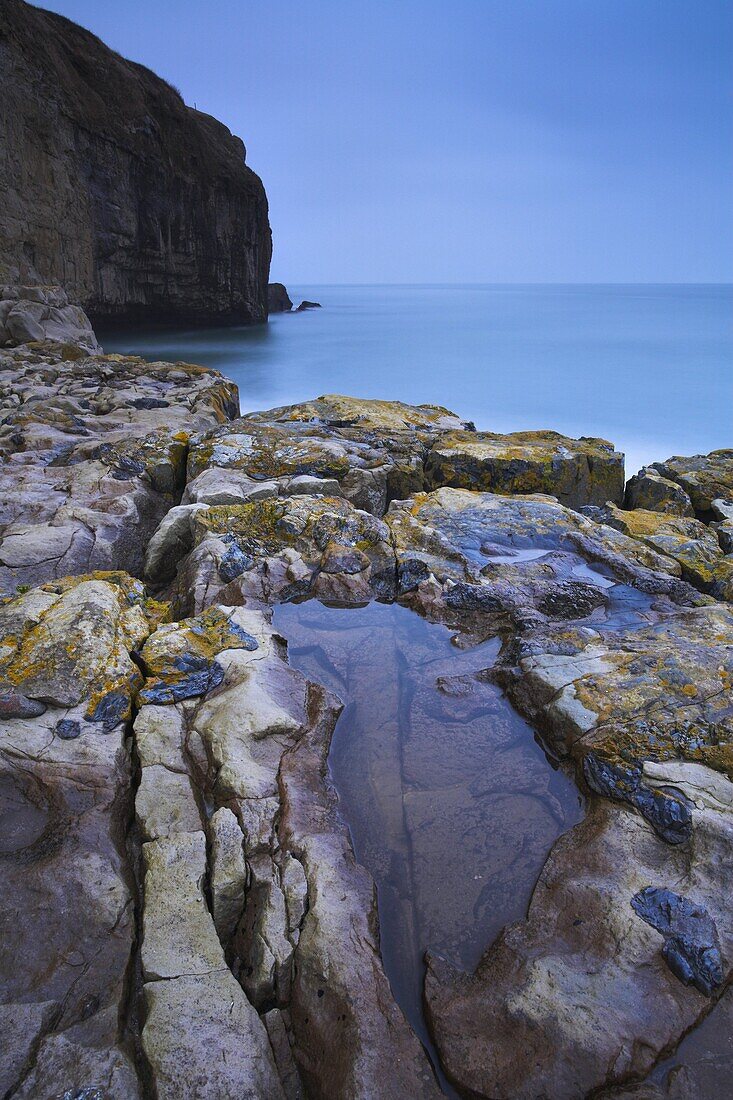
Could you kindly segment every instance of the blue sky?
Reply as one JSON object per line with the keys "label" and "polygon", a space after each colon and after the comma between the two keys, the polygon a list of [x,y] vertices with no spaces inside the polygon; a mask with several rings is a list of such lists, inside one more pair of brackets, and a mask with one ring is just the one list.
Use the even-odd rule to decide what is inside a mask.
{"label": "blue sky", "polygon": [[730,281],[733,277],[733,2],[727,0],[290,0],[56,0],[43,5],[83,24],[124,55],[145,64],[178,86],[187,102],[218,117],[245,140],[250,165],[262,176],[268,193],[275,244],[272,278],[295,282],[569,282]]}

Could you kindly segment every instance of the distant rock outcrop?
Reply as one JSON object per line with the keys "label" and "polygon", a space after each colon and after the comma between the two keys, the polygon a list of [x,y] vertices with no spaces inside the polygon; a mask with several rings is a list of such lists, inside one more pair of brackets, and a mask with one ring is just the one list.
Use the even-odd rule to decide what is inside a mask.
{"label": "distant rock outcrop", "polygon": [[297,308],[296,312],[300,312],[318,308],[322,308],[320,303],[307,300],[303,300]]}
{"label": "distant rock outcrop", "polygon": [[284,284],[275,282],[268,285],[268,313],[287,312],[292,311],[293,305]]}
{"label": "distant rock outcrop", "polygon": [[245,145],[220,122],[185,105],[177,90],[142,66],[121,58],[92,34],[63,17],[30,6],[20,0],[2,0],[0,16],[0,280],[10,283],[58,283],[96,319],[262,322],[266,319],[271,239],[266,195],[260,179],[245,164]]}

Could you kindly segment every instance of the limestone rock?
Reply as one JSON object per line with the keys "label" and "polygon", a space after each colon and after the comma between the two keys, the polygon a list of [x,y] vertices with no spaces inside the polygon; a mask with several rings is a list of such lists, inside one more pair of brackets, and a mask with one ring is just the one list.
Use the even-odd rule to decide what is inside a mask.
{"label": "limestone rock", "polygon": [[101,351],[89,319],[79,306],[70,305],[65,291],[60,287],[0,287],[0,346],[11,346],[39,341],[52,341],[67,346],[80,348],[87,352],[94,353]]}
{"label": "limestone rock", "polygon": [[0,854],[5,892],[0,923],[0,997],[3,1040],[0,1044],[0,1080],[3,1090],[25,1098],[61,1095],[63,1090],[102,1088],[114,1100],[139,1097],[133,1064],[119,1046],[118,1020],[126,1010],[126,977],[134,936],[134,915],[124,854],[124,834],[130,797],[130,768],[121,727],[102,737],[97,726],[86,726],[85,735],[68,741],[53,736],[59,715],[76,712],[51,707],[39,716],[0,720],[0,801],[4,810]]}
{"label": "limestone rock", "polygon": [[454,971],[438,958],[430,958],[426,990],[429,1017],[448,1076],[465,1092],[490,1098],[581,1097],[599,1087],[649,1073],[659,1053],[672,1047],[707,1012],[707,997],[678,979],[661,956],[661,937],[633,910],[632,899],[648,887],[667,888],[692,896],[712,914],[729,958],[732,931],[721,884],[721,868],[730,866],[731,820],[712,811],[693,811],[696,857],[666,845],[631,811],[606,803],[593,807],[586,820],[558,841],[542,872],[526,921],[509,927],[484,956],[474,976]]}
{"label": "limestone rock", "polygon": [[381,964],[375,932],[373,881],[354,859],[333,793],[323,782],[331,733],[335,719],[332,699],[315,689],[310,712],[319,716],[313,727],[282,760],[283,805],[281,835],[286,849],[303,865],[308,885],[309,904],[296,950],[291,1007],[295,1058],[307,1088],[317,1095],[348,1096],[364,1100],[378,1095],[386,1100],[406,1096],[436,1098],[441,1094],[422,1048],[392,998]]}
{"label": "limestone rock", "polygon": [[442,407],[424,404],[415,406],[396,401],[362,399],[333,394],[321,396],[309,402],[272,409],[261,413],[250,414],[248,419],[270,423],[278,422],[288,424],[301,422],[319,424],[335,429],[352,427],[382,432],[409,430],[413,432],[463,430],[471,427],[470,423],[462,420],[449,410]]}
{"label": "limestone rock", "polygon": [[202,975],[178,977],[172,980],[148,983],[145,988],[147,1017],[143,1032],[143,1049],[152,1069],[158,1100],[178,1100],[185,1096],[195,1096],[204,1100],[283,1100],[283,1094],[264,1027],[235,979],[226,968]]}
{"label": "limestone rock", "polygon": [[224,945],[230,941],[243,910],[247,871],[244,856],[242,831],[233,812],[225,807],[221,807],[212,816],[208,826],[211,851],[211,887],[212,915],[220,939]]}
{"label": "limestone rock", "polygon": [[645,468],[631,477],[626,486],[624,505],[627,509],[643,509],[661,512],[669,515],[694,516],[694,511],[689,497],[683,488],[674,481],[664,477],[652,468]]}
{"label": "limestone rock", "polygon": [[654,463],[652,468],[656,470],[665,478],[677,483],[689,496],[696,514],[699,518],[708,519],[712,510],[712,502],[717,498],[731,499],[733,495],[733,449],[721,449],[705,455],[698,455],[687,457],[675,456],[663,462]]}
{"label": "limestone rock", "polygon": [[341,498],[315,497],[298,495],[237,506],[212,506],[193,515],[193,551],[180,565],[175,587],[176,606],[186,611],[196,611],[219,599],[236,605],[249,600],[268,602],[310,592],[320,598],[356,602],[395,594],[395,563],[389,533],[384,523]]}
{"label": "limestone rock", "polygon": [[573,440],[553,432],[523,432],[501,435],[485,432],[459,432],[446,433],[432,448],[426,461],[427,488],[438,488],[442,486],[500,493],[542,493],[554,495],[564,505],[573,508],[589,505],[603,505],[608,500],[620,503],[623,497],[624,479],[623,455],[615,451],[612,445],[604,440],[589,438]]}
{"label": "limestone rock", "polygon": [[37,355],[18,348],[0,355],[0,589],[13,592],[17,585],[36,584],[68,574],[122,568],[136,575],[142,574],[144,546],[169,508],[176,503],[184,482],[188,432],[226,420],[237,408],[236,389],[214,372],[181,364],[146,365],[141,359],[117,356],[89,356],[78,348],[71,359],[63,346],[45,344]]}
{"label": "limestone rock", "polygon": [[288,294],[286,287],[281,283],[269,283],[267,290],[267,302],[268,314],[284,312],[288,312],[292,310],[293,304]]}
{"label": "limestone rock", "polygon": [[[149,635],[155,614],[146,601],[142,585],[123,573],[101,573],[94,576],[68,578],[0,606],[0,677],[26,699],[39,701],[54,708],[82,708],[83,719],[108,731],[130,716],[132,696],[143,680],[129,654]],[[36,598],[42,595],[48,601],[40,611]]]}
{"label": "limestone rock", "polygon": [[642,541],[655,550],[679,562],[684,577],[702,590],[723,599],[733,599],[733,560],[725,557],[716,532],[696,519],[670,516],[660,512],[643,510],[623,511],[612,506],[608,509],[608,522],[626,534]]}
{"label": "limestone rock", "polygon": [[222,950],[203,896],[203,881],[207,870],[205,836],[201,831],[192,833],[179,833],[143,845],[145,867],[142,960],[144,979],[148,981],[206,974],[225,968]]}
{"label": "limestone rock", "polygon": [[5,0],[1,13],[3,112],[0,121],[0,189],[5,199],[0,217],[0,267],[22,282],[57,282],[96,319],[105,317],[252,322],[265,322],[271,242],[266,197],[260,180],[245,164],[245,145],[214,118],[185,105],[178,91],[144,67],[125,60],[89,32],[62,17],[15,0]]}
{"label": "limestone rock", "polygon": [[241,627],[230,609],[212,606],[198,619],[191,619],[163,625],[147,639],[140,654],[146,673],[146,684],[139,694],[141,703],[171,703],[203,694],[219,685],[224,680],[224,668],[215,659],[228,650],[242,649],[252,651],[258,648],[258,641]]}

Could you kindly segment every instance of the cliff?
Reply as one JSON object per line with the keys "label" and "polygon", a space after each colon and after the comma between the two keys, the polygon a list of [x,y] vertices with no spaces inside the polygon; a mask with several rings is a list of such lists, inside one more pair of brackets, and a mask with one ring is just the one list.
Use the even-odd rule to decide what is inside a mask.
{"label": "cliff", "polygon": [[220,122],[185,105],[177,90],[145,68],[120,57],[89,32],[62,17],[14,0],[0,0],[0,281],[58,283],[97,321],[113,319],[259,322],[266,320],[271,239],[266,195],[260,178],[245,165],[245,145]]}

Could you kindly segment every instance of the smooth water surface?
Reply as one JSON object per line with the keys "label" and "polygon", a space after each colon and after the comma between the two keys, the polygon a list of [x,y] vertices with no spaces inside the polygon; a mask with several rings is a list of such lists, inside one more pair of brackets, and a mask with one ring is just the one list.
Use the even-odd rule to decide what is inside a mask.
{"label": "smooth water surface", "polygon": [[425,951],[429,948],[470,971],[505,924],[524,917],[533,888],[553,841],[582,817],[580,795],[570,779],[551,765],[529,727],[512,708],[500,690],[473,675],[493,665],[500,644],[494,639],[468,651],[456,648],[446,627],[429,623],[404,606],[373,603],[361,608],[332,608],[314,601],[276,606],[273,625],[288,639],[290,664],[333,691],[346,704],[333,735],[329,766],[358,859],[369,869],[377,885],[383,960],[397,1001],[424,1044],[429,1047],[421,1006]]}
{"label": "smooth water surface", "polygon": [[707,285],[290,286],[291,298],[321,301],[322,310],[272,316],[268,325],[243,328],[99,333],[106,351],[137,352],[147,357],[199,362],[219,368],[238,383],[243,411],[296,402],[328,392],[446,405],[488,431],[551,428],[573,436],[594,435],[608,438],[627,453],[627,473],[673,454],[693,454],[733,445],[733,286]]}

